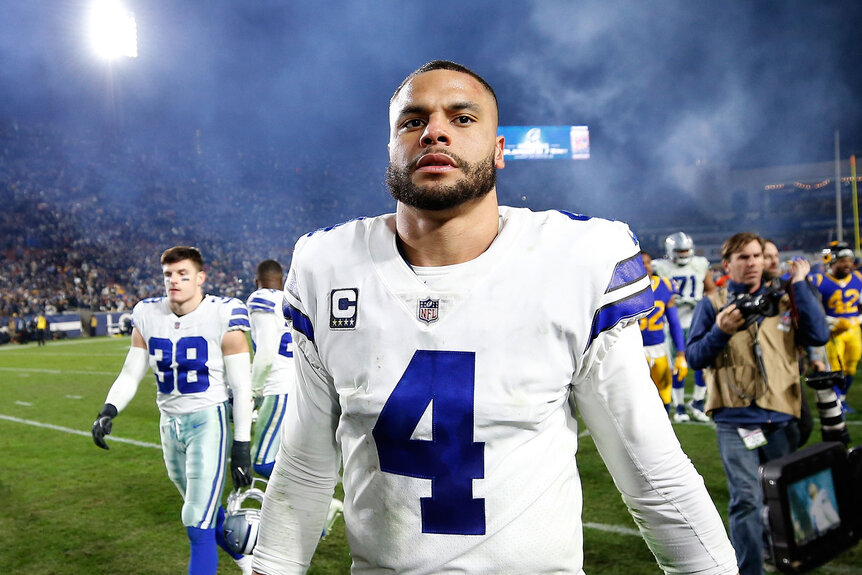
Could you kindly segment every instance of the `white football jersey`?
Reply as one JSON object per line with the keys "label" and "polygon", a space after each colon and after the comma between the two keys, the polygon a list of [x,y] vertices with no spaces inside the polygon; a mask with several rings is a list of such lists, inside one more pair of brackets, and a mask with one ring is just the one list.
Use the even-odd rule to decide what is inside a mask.
{"label": "white football jersey", "polygon": [[[501,231],[488,249],[474,261],[436,269],[429,284],[398,253],[392,215],[354,221],[305,236],[298,241],[284,294],[293,321],[299,379],[285,419],[281,448],[266,494],[254,566],[266,573],[305,573],[313,552],[343,457],[344,515],[355,575],[394,573],[409,575],[449,573],[494,574],[582,574],[582,496],[575,456],[579,442],[575,409],[580,411],[639,525],[656,529],[648,540],[661,561],[673,556],[684,572],[736,573],[734,557],[720,519],[693,467],[681,450],[647,371],[637,319],[653,308],[652,292],[635,239],[625,224],[569,214],[500,207]],[[702,549],[717,540],[712,556]],[[679,518],[676,505],[690,513]],[[707,527],[697,533],[689,522]],[[714,569],[718,557],[724,570]]]}
{"label": "white football jersey", "polygon": [[136,304],[133,311],[133,323],[145,340],[149,354],[149,364],[156,378],[157,388],[157,405],[161,412],[170,415],[186,414],[224,402],[229,398],[224,375],[225,368],[221,345],[223,336],[229,331],[250,329],[247,309],[241,301],[235,298],[206,295],[195,310],[182,316],[177,316],[171,311],[167,297],[148,298]]}
{"label": "white football jersey", "polygon": [[681,325],[685,329],[690,328],[694,307],[703,297],[704,281],[709,270],[709,261],[703,256],[692,256],[688,263],[684,265],[679,265],[665,258],[652,261],[655,274],[671,279],[674,285],[676,296],[675,300]]}
{"label": "white football jersey", "polygon": [[283,307],[284,299],[282,290],[262,288],[252,293],[247,300],[247,306],[250,313],[252,340],[257,347],[260,343],[260,321],[267,316],[274,317],[278,326],[278,341],[276,353],[271,365],[271,369],[264,384],[262,395],[279,395],[292,393],[295,381],[295,370],[293,352],[293,342],[289,323],[284,316]]}

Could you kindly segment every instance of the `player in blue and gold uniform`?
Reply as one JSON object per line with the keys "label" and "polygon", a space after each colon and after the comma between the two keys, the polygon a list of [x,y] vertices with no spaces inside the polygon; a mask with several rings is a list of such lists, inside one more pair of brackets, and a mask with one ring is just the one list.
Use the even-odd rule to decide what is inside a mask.
{"label": "player in blue and gold uniform", "polygon": [[[655,306],[648,316],[640,319],[640,327],[642,334],[645,354],[650,370],[650,375],[657,388],[667,411],[670,412],[672,404],[671,392],[672,386],[672,376],[682,380],[686,377],[688,369],[684,351],[684,333],[677,313],[673,286],[668,278],[662,277],[654,273],[650,254],[642,252],[641,256],[646,270],[650,277],[655,302]],[[665,317],[669,326],[676,353],[672,371],[671,371],[664,330]]]}
{"label": "player in blue and gold uniform", "polygon": [[854,269],[854,251],[844,242],[834,242],[823,251],[824,265],[828,271],[823,274],[814,274],[811,278],[821,295],[831,333],[830,339],[826,346],[830,367],[834,370],[840,369],[844,375],[844,385],[836,391],[846,412],[851,409],[845,404],[846,397],[862,353],[862,332],[860,332],[860,316],[859,299],[862,292],[862,274]]}

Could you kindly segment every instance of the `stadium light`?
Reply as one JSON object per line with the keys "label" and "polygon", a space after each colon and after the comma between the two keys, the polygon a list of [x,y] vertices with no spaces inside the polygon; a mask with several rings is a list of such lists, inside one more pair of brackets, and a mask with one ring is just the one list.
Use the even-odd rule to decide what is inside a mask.
{"label": "stadium light", "polygon": [[137,44],[137,25],[133,14],[129,11],[117,0],[95,0],[91,3],[89,26],[89,33],[93,49],[100,57],[111,60],[124,56],[134,58],[138,57]]}

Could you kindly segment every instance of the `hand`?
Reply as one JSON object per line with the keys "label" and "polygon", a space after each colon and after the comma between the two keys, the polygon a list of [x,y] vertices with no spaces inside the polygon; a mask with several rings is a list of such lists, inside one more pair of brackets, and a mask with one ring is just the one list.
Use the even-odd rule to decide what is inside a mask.
{"label": "hand", "polygon": [[250,442],[243,442],[234,440],[231,449],[231,463],[230,463],[232,478],[235,490],[251,485],[252,475],[250,455]]}
{"label": "hand", "polygon": [[737,309],[735,304],[730,304],[719,312],[716,317],[716,324],[720,330],[729,335],[735,334],[745,323],[745,319],[742,314],[742,312]]}
{"label": "hand", "polygon": [[688,366],[685,357],[684,353],[678,352],[674,361],[674,365],[673,374],[675,378],[679,381],[685,379],[688,372]]}
{"label": "hand", "polygon": [[831,331],[833,335],[837,335],[842,333],[850,329],[853,325],[850,320],[844,317],[842,317],[837,319],[831,327]]}
{"label": "hand", "polygon": [[103,407],[93,424],[92,429],[93,442],[99,447],[108,451],[109,447],[105,441],[105,436],[110,434],[112,430],[112,420],[118,413],[116,408],[113,404],[106,403]]}
{"label": "hand", "polygon": [[790,261],[790,265],[791,283],[794,283],[805,280],[810,272],[811,265],[805,258],[797,257]]}

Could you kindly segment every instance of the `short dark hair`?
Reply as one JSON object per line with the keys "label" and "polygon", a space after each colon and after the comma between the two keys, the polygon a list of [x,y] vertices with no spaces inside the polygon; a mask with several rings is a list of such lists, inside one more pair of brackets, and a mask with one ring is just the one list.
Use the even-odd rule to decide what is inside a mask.
{"label": "short dark hair", "polygon": [[203,258],[201,253],[197,248],[189,246],[175,246],[164,251],[161,256],[160,261],[161,265],[165,265],[179,262],[185,260],[189,260],[194,264],[198,271],[202,271],[204,266]]}
{"label": "short dark hair", "polygon": [[420,67],[408,75],[401,83],[395,91],[390,99],[390,105],[408,82],[417,76],[424,73],[436,70],[446,70],[459,72],[469,75],[475,79],[489,92],[493,99],[499,115],[499,108],[496,95],[492,87],[485,79],[475,72],[463,65],[447,60],[433,60]]}
{"label": "short dark hair", "polygon": [[[260,262],[257,267],[256,272],[257,278],[262,285],[266,284],[278,285],[278,289],[281,289],[283,280],[283,268],[278,261],[272,259],[268,259]],[[266,285],[262,286],[265,287],[269,287]]]}
{"label": "short dark hair", "polygon": [[762,237],[752,232],[740,232],[732,236],[722,244],[721,253],[723,261],[730,261],[731,257],[734,253],[740,252],[747,245],[753,241],[758,241],[758,242],[763,250],[764,245],[764,241]]}

